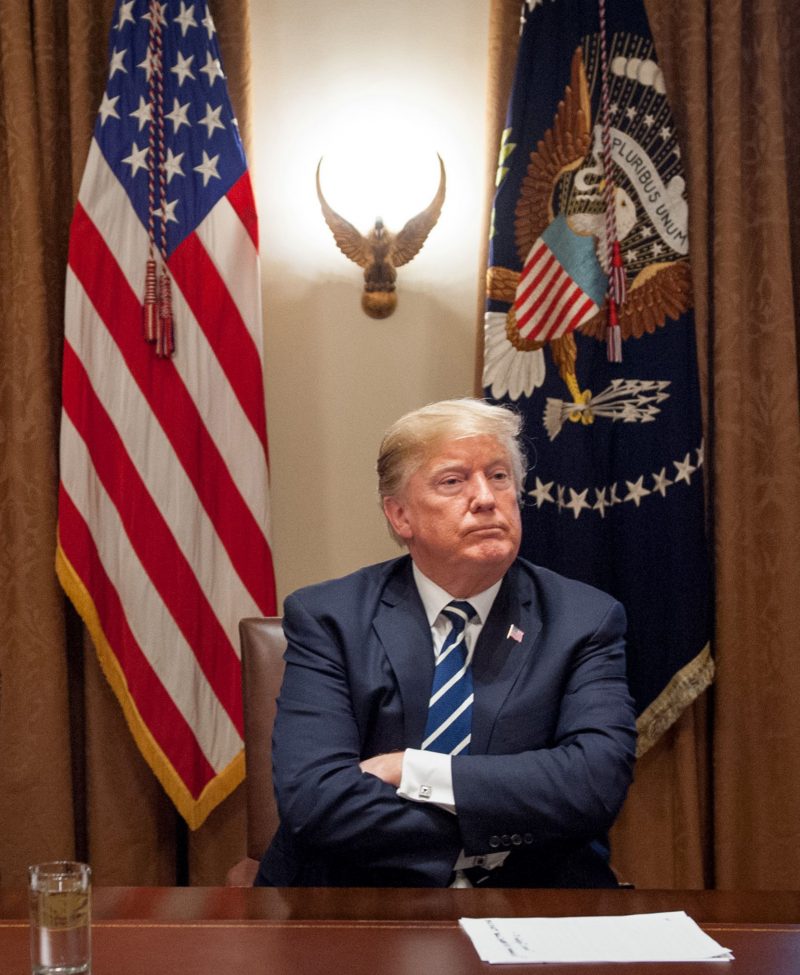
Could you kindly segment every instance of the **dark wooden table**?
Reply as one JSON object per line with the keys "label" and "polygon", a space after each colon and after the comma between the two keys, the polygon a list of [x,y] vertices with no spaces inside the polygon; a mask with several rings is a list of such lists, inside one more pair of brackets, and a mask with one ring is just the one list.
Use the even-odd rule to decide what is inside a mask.
{"label": "dark wooden table", "polygon": [[[732,975],[797,975],[800,971],[800,892],[460,890],[177,888],[97,888],[93,892],[93,975],[318,975],[468,975],[493,971],[543,975],[542,965],[490,966],[480,961],[466,935],[458,927],[459,917],[605,915],[685,910],[717,941],[733,950],[736,960],[712,971]],[[0,891],[0,974],[27,975],[29,968],[27,893],[21,890]],[[646,975],[711,975],[710,963],[645,965],[547,965],[546,975],[603,975],[646,971]]]}

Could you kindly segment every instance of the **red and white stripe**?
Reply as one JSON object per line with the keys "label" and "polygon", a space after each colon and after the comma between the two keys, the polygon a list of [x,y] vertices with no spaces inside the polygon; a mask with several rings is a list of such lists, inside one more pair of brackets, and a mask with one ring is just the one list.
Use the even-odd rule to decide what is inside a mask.
{"label": "red and white stripe", "polygon": [[598,306],[573,280],[544,241],[540,237],[531,249],[520,276],[515,296],[514,309],[517,327],[522,337],[540,341],[549,341],[560,337],[576,329],[598,311]]}
{"label": "red and white stripe", "polygon": [[170,256],[177,352],[174,357],[159,359],[142,337],[142,304],[148,235],[94,140],[73,219],[67,280],[59,518],[59,556],[62,581],[107,654],[103,664],[144,754],[189,824],[195,827],[242,778],[242,711],[237,626],[242,616],[275,614],[275,589],[269,535],[267,444],[262,371],[260,288],[257,229],[247,173]]}

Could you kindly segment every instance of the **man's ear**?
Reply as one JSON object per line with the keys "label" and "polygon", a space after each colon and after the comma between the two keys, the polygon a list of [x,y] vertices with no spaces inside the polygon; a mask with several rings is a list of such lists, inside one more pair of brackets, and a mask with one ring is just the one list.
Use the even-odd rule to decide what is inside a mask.
{"label": "man's ear", "polygon": [[390,496],[383,499],[383,508],[385,516],[391,527],[397,536],[405,541],[409,541],[413,536],[407,515],[405,505],[396,497]]}

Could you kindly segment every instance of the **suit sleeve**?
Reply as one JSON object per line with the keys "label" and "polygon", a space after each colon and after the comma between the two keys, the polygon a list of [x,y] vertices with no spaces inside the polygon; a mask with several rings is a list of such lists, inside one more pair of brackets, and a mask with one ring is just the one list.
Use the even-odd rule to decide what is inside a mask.
{"label": "suit sleeve", "polygon": [[[627,686],[624,649],[625,613],[618,603],[611,604],[593,631],[573,642],[562,684],[552,690],[560,697],[552,740],[543,747],[519,750],[515,753],[458,756],[453,759],[453,780],[458,820],[466,854],[473,855],[523,844],[530,850],[564,847],[585,842],[606,832],[619,812],[632,777],[635,741],[634,710]],[[524,689],[516,688],[518,698]]]}
{"label": "suit sleeve", "polygon": [[295,845],[307,855],[318,853],[329,858],[341,857],[366,869],[413,872],[418,864],[420,883],[445,884],[460,850],[460,836],[455,818],[442,810],[405,801],[396,795],[395,788],[360,770],[359,761],[364,758],[339,634],[313,616],[296,596],[287,598],[284,609],[284,627],[288,641],[285,676],[279,698],[273,737],[273,777],[282,827],[289,830]]}

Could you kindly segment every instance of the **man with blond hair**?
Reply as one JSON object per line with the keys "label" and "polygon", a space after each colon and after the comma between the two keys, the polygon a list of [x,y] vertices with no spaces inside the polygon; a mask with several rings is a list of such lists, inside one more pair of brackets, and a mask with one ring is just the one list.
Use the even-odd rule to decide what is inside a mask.
{"label": "man with blond hair", "polygon": [[520,560],[520,502],[525,470],[518,415],[511,410],[470,398],[430,404],[401,418],[385,434],[377,463],[381,502],[390,532],[409,554],[294,593],[285,601],[286,667],[273,738],[274,779],[281,825],[264,857],[256,883],[280,886],[615,886],[604,838],[623,802],[632,775],[635,747],[634,711],[625,680],[623,608],[605,593]]}

